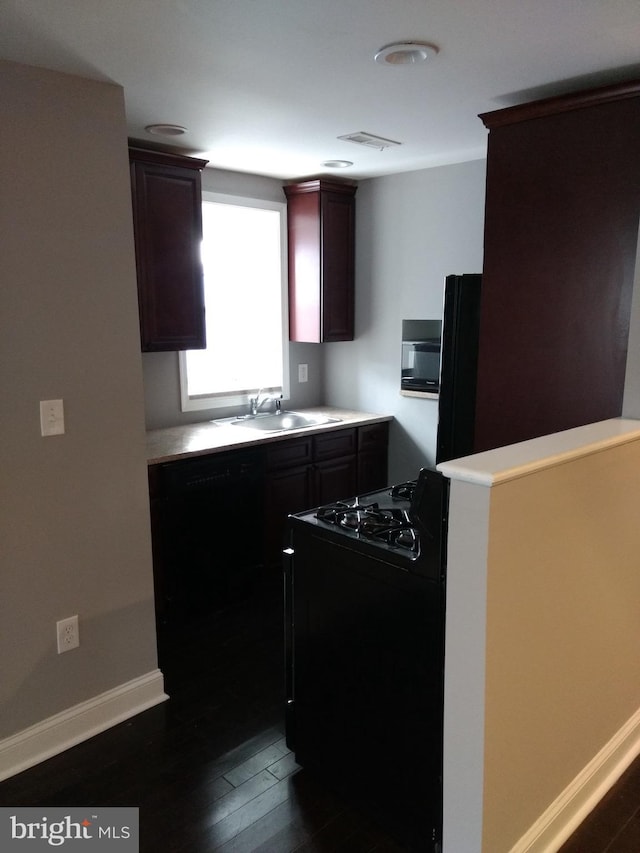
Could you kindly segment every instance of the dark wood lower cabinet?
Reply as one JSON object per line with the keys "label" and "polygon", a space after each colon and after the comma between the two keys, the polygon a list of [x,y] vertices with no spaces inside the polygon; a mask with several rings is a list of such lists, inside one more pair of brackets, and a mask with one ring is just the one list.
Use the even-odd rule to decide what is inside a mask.
{"label": "dark wood lower cabinet", "polygon": [[262,545],[264,458],[262,450],[254,448],[192,457],[149,467],[149,476],[155,598],[157,622],[177,623],[191,620],[198,614],[214,612],[223,609],[244,596],[256,580],[257,568],[262,564]]}
{"label": "dark wood lower cabinet", "polygon": [[358,493],[364,493],[382,488],[388,484],[388,456],[389,422],[384,422],[359,427],[358,432],[358,470],[357,474],[358,484]]}
{"label": "dark wood lower cabinet", "polygon": [[219,609],[249,588],[261,566],[280,567],[287,515],[386,486],[388,426],[387,422],[357,427],[350,427],[280,440],[260,447],[215,453],[149,466],[149,478],[156,610],[158,622],[187,619],[196,611]]}
{"label": "dark wood lower cabinet", "polygon": [[387,486],[388,422],[383,422],[357,427],[334,430],[307,437],[294,438],[271,446],[267,449],[265,497],[265,562],[270,565],[280,565],[287,515]]}
{"label": "dark wood lower cabinet", "polygon": [[310,465],[268,471],[265,486],[265,517],[264,536],[265,562],[271,565],[278,564],[283,546],[284,524],[288,514],[302,511],[311,506],[312,480],[313,471]]}
{"label": "dark wood lower cabinet", "polygon": [[320,434],[314,438],[313,449],[313,490],[311,506],[326,504],[348,497],[358,492],[357,469],[357,431],[355,428]]}
{"label": "dark wood lower cabinet", "polygon": [[355,455],[314,464],[314,496],[313,505],[322,505],[354,495],[358,491],[357,478],[357,461]]}

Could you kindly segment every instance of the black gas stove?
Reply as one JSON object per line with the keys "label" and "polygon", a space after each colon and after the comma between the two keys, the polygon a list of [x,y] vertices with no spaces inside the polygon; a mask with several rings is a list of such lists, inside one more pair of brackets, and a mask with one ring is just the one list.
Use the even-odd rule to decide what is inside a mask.
{"label": "black gas stove", "polygon": [[[446,524],[448,491],[447,482],[436,470],[422,469],[415,480],[343,500],[290,516],[284,558],[285,593],[286,739],[299,764],[324,777],[380,823],[408,849],[432,853],[440,850]],[[393,787],[379,785],[380,778],[394,779]]]}
{"label": "black gas stove", "polygon": [[438,472],[422,468],[417,478],[380,490],[342,500],[319,507],[310,512],[299,514],[297,518],[326,529],[330,536],[347,536],[351,548],[377,549],[396,561],[406,561],[407,569],[423,573],[426,568],[440,572],[441,560],[440,547],[443,540],[442,531],[446,513],[445,481]]}
{"label": "black gas stove", "polygon": [[[377,493],[320,507],[316,512],[316,517],[321,521],[352,532],[359,536],[393,548],[403,549],[415,555],[419,554],[420,540],[418,532],[412,522],[408,506],[399,506],[400,503],[406,504],[406,500],[399,497],[394,497],[392,492],[386,492],[381,495]],[[386,506],[389,495],[396,505]]]}

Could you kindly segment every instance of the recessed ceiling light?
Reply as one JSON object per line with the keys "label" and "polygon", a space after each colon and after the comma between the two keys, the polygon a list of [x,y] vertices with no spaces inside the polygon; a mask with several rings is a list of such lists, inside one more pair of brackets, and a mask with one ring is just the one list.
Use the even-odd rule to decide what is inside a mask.
{"label": "recessed ceiling light", "polygon": [[413,42],[397,42],[382,47],[375,55],[375,61],[381,64],[398,65],[417,64],[425,62],[429,59],[435,57],[439,49],[435,46],[427,43]]}
{"label": "recessed ceiling light", "polygon": [[352,161],[344,160],[327,160],[322,163],[322,166],[329,168],[334,168],[338,169],[343,168],[347,168],[354,165]]}
{"label": "recessed ceiling light", "polygon": [[187,129],[181,126],[170,124],[153,124],[145,127],[145,131],[154,135],[169,136],[169,137],[182,135],[186,133]]}

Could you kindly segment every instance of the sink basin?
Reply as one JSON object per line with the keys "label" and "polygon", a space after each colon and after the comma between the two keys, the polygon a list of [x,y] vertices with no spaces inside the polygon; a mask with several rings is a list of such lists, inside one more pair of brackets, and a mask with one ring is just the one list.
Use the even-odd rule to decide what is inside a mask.
{"label": "sink basin", "polygon": [[307,415],[294,412],[284,411],[279,414],[260,414],[237,419],[232,421],[232,425],[268,432],[278,432],[338,422],[340,419],[321,416]]}

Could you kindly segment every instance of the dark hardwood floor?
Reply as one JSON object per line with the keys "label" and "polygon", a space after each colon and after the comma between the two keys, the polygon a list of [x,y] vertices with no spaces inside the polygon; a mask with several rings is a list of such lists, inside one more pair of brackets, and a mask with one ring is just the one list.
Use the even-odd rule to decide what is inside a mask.
{"label": "dark hardwood floor", "polygon": [[170,700],[0,784],[0,805],[139,806],[142,853],[202,853],[209,850],[224,853],[315,853],[319,851],[401,853],[401,849],[379,829],[297,765],[284,740],[282,589],[278,573],[251,596],[220,613],[198,618],[191,626],[166,631],[159,641],[159,655]]}
{"label": "dark hardwood floor", "polygon": [[[0,805],[43,806],[139,806],[142,853],[293,853],[402,853],[401,848],[369,821],[296,764],[283,739],[282,610],[280,581],[277,576],[247,599],[222,612],[196,620],[193,625],[165,632],[160,641],[160,656],[170,700],[0,784]],[[640,760],[632,766],[603,802],[563,847],[561,853],[638,853],[640,849]]]}

